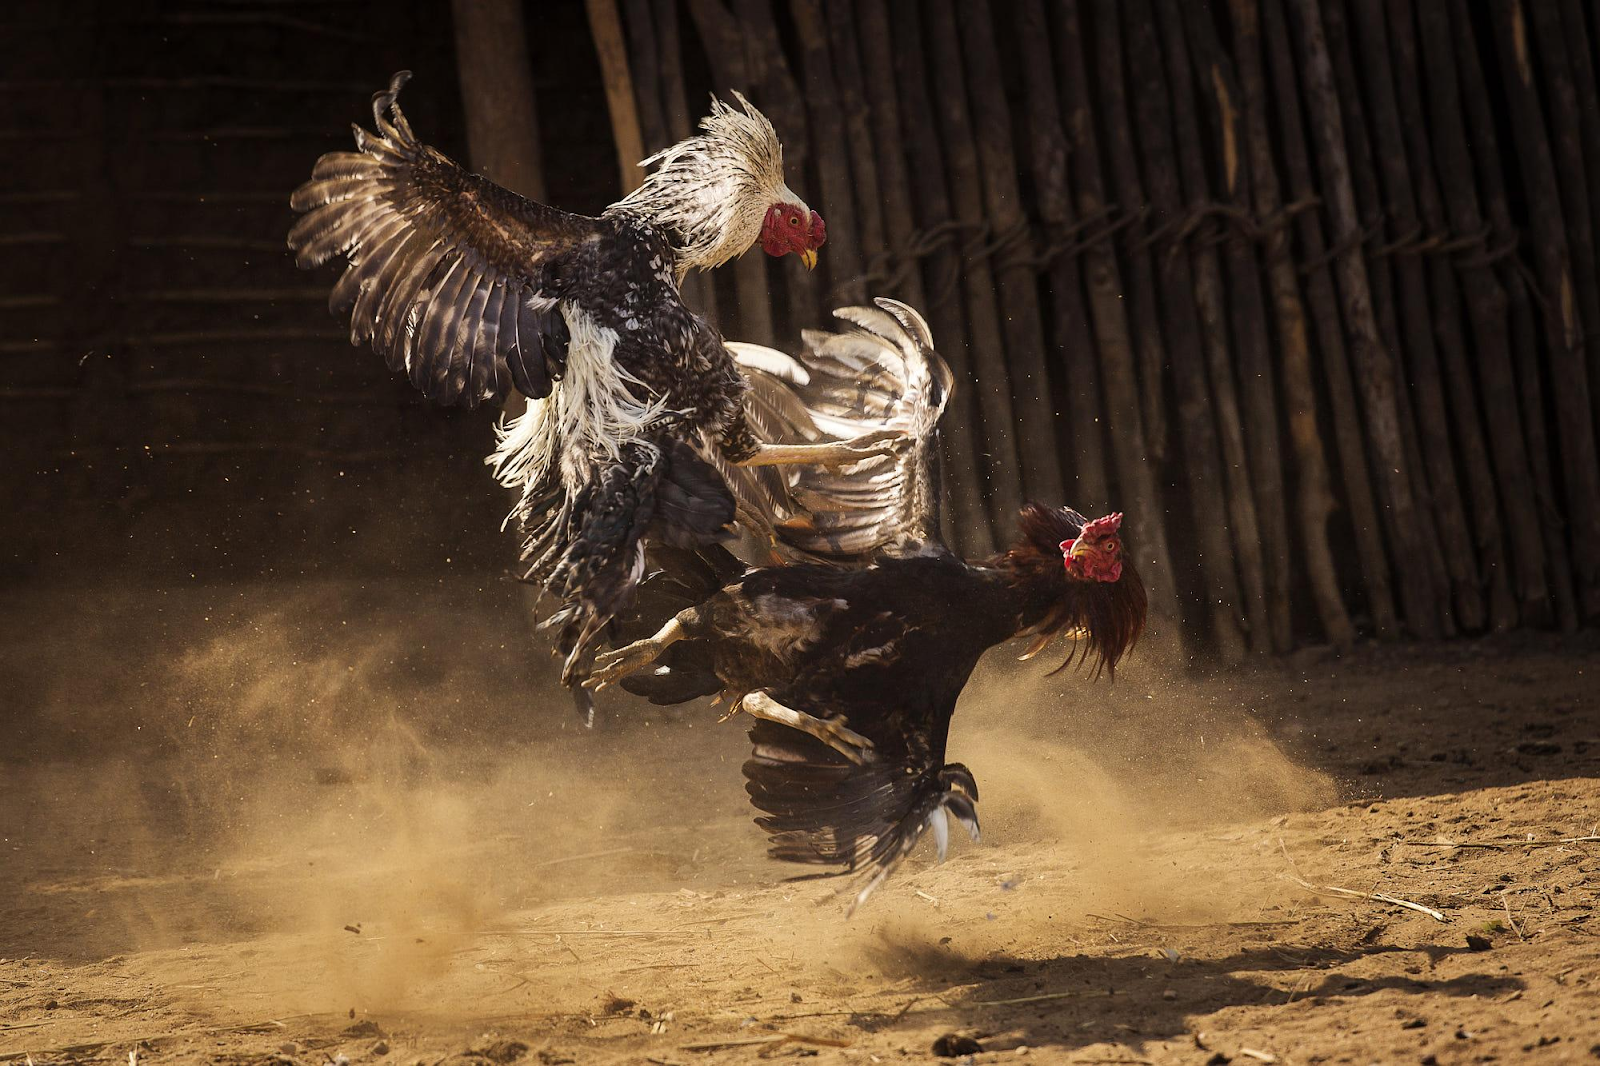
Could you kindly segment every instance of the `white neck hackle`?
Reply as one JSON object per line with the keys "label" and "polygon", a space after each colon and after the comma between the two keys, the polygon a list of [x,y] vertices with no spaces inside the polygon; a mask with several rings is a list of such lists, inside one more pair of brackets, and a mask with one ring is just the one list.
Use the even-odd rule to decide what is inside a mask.
{"label": "white neck hackle", "polygon": [[672,234],[679,282],[691,268],[709,270],[742,254],[758,241],[768,208],[777,203],[806,207],[784,182],[782,146],[771,123],[737,91],[732,93],[742,112],[713,97],[710,114],[700,123],[702,132],[641,161],[641,166],[658,165],[639,188],[607,210],[629,209],[638,211]]}

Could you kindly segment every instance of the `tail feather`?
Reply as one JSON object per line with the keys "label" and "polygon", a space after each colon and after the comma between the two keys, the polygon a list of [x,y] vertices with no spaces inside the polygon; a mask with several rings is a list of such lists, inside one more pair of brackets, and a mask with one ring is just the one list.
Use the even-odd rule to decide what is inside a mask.
{"label": "tail feather", "polygon": [[866,878],[850,909],[866,901],[931,828],[941,862],[948,849],[948,819],[955,818],[976,842],[981,835],[976,810],[978,790],[970,770],[958,763],[919,766],[906,759],[855,765],[811,736],[764,720],[750,729],[755,751],[743,768],[752,804],[764,814],[755,820],[769,835],[769,856],[783,861],[838,866]]}

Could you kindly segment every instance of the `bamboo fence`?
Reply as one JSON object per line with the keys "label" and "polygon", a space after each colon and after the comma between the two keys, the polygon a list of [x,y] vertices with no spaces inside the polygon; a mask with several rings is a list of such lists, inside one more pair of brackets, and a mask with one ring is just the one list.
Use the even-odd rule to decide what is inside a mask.
{"label": "bamboo fence", "polygon": [[946,420],[947,524],[954,542],[975,555],[1006,541],[1021,500],[1068,503],[1091,515],[1121,509],[1157,612],[1181,620],[1190,648],[1227,659],[1315,644],[1479,633],[1521,626],[1572,629],[1600,617],[1600,341],[1596,232],[1600,214],[1600,115],[1594,50],[1600,7],[1567,0],[802,0],[590,0],[596,38],[628,42],[606,79],[633,87],[613,113],[620,135],[639,129],[647,153],[684,134],[707,90],[741,89],[769,114],[788,147],[791,182],[830,223],[823,267],[809,277],[753,256],[689,296],[731,336],[790,347],[834,305],[882,294],[922,307],[962,389]]}

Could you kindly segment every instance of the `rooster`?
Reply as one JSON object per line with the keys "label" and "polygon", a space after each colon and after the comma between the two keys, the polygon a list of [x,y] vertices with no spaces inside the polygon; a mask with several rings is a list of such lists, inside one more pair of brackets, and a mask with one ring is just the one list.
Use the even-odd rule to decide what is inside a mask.
{"label": "rooster", "polygon": [[858,458],[893,447],[884,439],[775,446],[757,439],[745,418],[746,379],[715,329],[685,306],[678,290],[689,269],[709,270],[759,244],[769,256],[797,255],[809,269],[826,237],[825,223],[784,182],[782,147],[770,123],[738,93],[735,108],[716,100],[699,133],[645,161],[656,168],[637,190],[593,218],[532,202],[464,169],[417,139],[396,100],[410,73],[401,71],[372,101],[375,132],[354,127],[357,151],[325,154],[290,203],[302,216],[288,238],[303,269],[340,256],[349,263],[329,298],[332,312],[350,316],[352,344],[369,344],[432,401],[469,407],[521,393],[529,402],[526,411],[502,427],[490,464],[503,483],[522,492],[514,514],[523,534],[524,577],[561,597],[564,605],[545,623],[559,628],[564,682],[574,686],[586,675],[597,634],[630,599],[641,573],[646,540],[698,546],[723,538],[736,510],[725,476],[733,468]]}
{"label": "rooster", "polygon": [[[774,858],[868,872],[860,903],[931,827],[943,859],[951,816],[978,838],[977,785],[967,767],[945,761],[948,728],[960,693],[985,650],[1016,637],[1032,638],[1022,657],[1031,658],[1062,632],[1079,638],[1066,657],[1110,674],[1140,636],[1146,617],[1146,591],[1121,542],[1121,513],[1088,520],[1073,510],[1030,504],[1020,512],[1017,542],[985,563],[965,563],[937,537],[937,424],[953,380],[919,315],[904,305],[879,299],[879,309],[851,308],[836,312],[856,327],[838,335],[807,333],[807,358],[763,384],[792,390],[797,430],[816,425],[852,433],[863,424],[856,408],[909,435],[910,445],[896,456],[868,459],[839,470],[795,470],[791,487],[812,507],[809,517],[777,524],[778,533],[813,561],[738,571],[729,556],[701,553],[699,585],[724,576],[724,587],[672,616],[654,635],[601,656],[589,684],[596,689],[614,683],[661,704],[721,693],[757,720],[750,731],[755,750],[743,770]],[[655,578],[692,591],[694,566],[676,566]],[[763,363],[780,368],[782,355],[761,350]]]}

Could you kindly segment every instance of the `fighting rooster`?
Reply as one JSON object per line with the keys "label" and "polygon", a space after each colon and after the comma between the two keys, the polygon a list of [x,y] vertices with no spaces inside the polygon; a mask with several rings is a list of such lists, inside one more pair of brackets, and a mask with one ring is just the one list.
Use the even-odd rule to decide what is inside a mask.
{"label": "fighting rooster", "polygon": [[[949,395],[951,374],[934,349],[925,323],[907,306],[879,299],[879,309],[849,308],[836,312],[856,327],[836,335],[807,332],[803,366],[767,350],[740,352],[779,373],[751,372],[757,392],[788,388],[795,434],[859,432],[864,416],[906,433],[912,442],[897,455],[860,461],[838,471],[796,470],[790,481],[811,514],[774,524],[793,549],[821,561],[749,570],[671,618],[655,635],[601,656],[590,685],[615,683],[662,704],[723,692],[758,720],[750,730],[755,752],[743,770],[774,858],[871,872],[856,901],[864,899],[931,827],[944,855],[951,816],[977,837],[976,786],[970,770],[945,760],[948,728],[958,697],[984,650],[1015,637],[1033,638],[1022,657],[1031,659],[1057,635],[1071,631],[1079,641],[1066,656],[1110,672],[1140,636],[1146,616],[1146,590],[1121,544],[1119,513],[1090,521],[1073,511],[1029,504],[1019,516],[1019,538],[1008,550],[981,564],[964,563],[937,537],[937,420]],[[679,565],[659,576],[682,590],[693,588],[692,567]],[[703,582],[719,570],[715,556],[701,553]]]}
{"label": "fighting rooster", "polygon": [[826,237],[825,224],[785,185],[781,144],[768,120],[736,93],[737,109],[715,101],[698,134],[644,161],[656,167],[640,188],[596,217],[577,216],[528,200],[462,168],[417,139],[396,100],[410,73],[401,72],[372,100],[376,133],[355,126],[356,151],[325,154],[290,202],[302,213],[288,240],[304,269],[342,255],[349,263],[329,298],[333,314],[350,315],[352,344],[368,343],[432,401],[471,407],[519,392],[530,400],[527,410],[504,428],[490,461],[502,482],[523,492],[517,508],[528,578],[564,600],[548,624],[560,627],[566,684],[585,677],[597,633],[629,599],[642,571],[645,540],[699,546],[723,536],[736,511],[721,470],[751,466],[856,458],[892,447],[883,440],[769,447],[753,436],[745,416],[746,381],[715,329],[684,306],[678,287],[690,269],[711,269],[759,244],[771,256],[796,253],[809,269]]}

